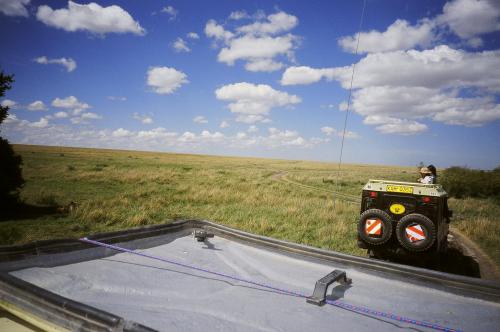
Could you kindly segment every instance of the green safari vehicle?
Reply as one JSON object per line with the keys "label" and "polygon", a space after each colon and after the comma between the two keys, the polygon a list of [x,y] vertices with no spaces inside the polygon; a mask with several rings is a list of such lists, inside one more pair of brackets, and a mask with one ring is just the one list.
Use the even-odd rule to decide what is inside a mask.
{"label": "green safari vehicle", "polygon": [[427,184],[378,180],[370,180],[363,188],[360,215],[358,226],[358,247],[368,249],[371,256],[379,257],[392,255],[405,256],[418,256],[422,257],[426,254],[444,253],[447,248],[447,238],[450,219],[452,215],[452,211],[448,209],[447,200],[448,196],[440,184]]}

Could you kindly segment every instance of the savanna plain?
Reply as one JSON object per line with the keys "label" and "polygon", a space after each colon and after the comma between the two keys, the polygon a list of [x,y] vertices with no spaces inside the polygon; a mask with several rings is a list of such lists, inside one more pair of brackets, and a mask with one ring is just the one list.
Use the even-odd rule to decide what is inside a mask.
{"label": "savanna plain", "polygon": [[[26,182],[20,193],[25,209],[14,213],[4,213],[0,221],[0,245],[17,244],[46,239],[80,237],[94,233],[168,222],[172,220],[193,218],[208,220],[253,233],[313,246],[356,255],[366,255],[365,251],[357,248],[356,235],[361,189],[368,179],[386,179],[402,181],[414,181],[418,175],[416,167],[343,164],[337,181],[337,164],[306,161],[213,156],[95,149],[15,145],[15,150],[23,159],[23,175]],[[483,198],[450,199],[449,204],[454,213],[451,227],[459,231],[477,244],[500,266],[500,247],[499,243],[500,225],[500,205],[498,200]]]}

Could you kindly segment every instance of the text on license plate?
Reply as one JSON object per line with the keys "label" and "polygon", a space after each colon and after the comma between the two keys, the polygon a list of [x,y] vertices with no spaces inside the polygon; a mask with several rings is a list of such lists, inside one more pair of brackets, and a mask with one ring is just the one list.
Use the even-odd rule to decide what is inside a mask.
{"label": "text on license plate", "polygon": [[405,193],[412,194],[413,192],[413,187],[411,186],[392,185],[391,185],[387,185],[386,190],[389,192]]}

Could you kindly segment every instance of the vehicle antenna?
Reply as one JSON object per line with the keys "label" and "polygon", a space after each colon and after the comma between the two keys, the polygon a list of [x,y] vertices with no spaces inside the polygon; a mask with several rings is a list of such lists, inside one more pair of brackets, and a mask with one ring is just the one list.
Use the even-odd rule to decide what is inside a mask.
{"label": "vehicle antenna", "polygon": [[[336,182],[336,192],[339,193],[339,180],[341,168],[343,152],[345,136],[346,132],[347,122],[351,101],[352,93],[353,82],[356,62],[352,63],[352,72],[349,91],[347,106],[345,113],[343,132],[342,136],[340,154],[339,158],[337,175]],[[366,5],[366,0],[364,0],[362,10],[359,27],[357,35],[357,42],[355,52],[355,56],[357,56],[358,52],[360,39],[360,35],[362,27]],[[336,202],[334,198],[333,203],[334,210]]]}

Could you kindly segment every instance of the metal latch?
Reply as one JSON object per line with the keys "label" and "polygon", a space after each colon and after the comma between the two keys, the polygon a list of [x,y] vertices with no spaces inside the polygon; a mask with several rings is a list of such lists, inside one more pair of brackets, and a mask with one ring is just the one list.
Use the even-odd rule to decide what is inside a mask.
{"label": "metal latch", "polygon": [[326,296],[328,287],[337,280],[341,285],[350,285],[352,282],[352,280],[346,277],[346,271],[336,270],[333,271],[316,282],[314,291],[312,296],[307,298],[307,302],[313,304],[320,306],[324,305],[326,301]]}
{"label": "metal latch", "polygon": [[199,242],[203,242],[208,238],[213,238],[215,234],[211,233],[210,233],[205,230],[195,230],[193,233],[194,238]]}

